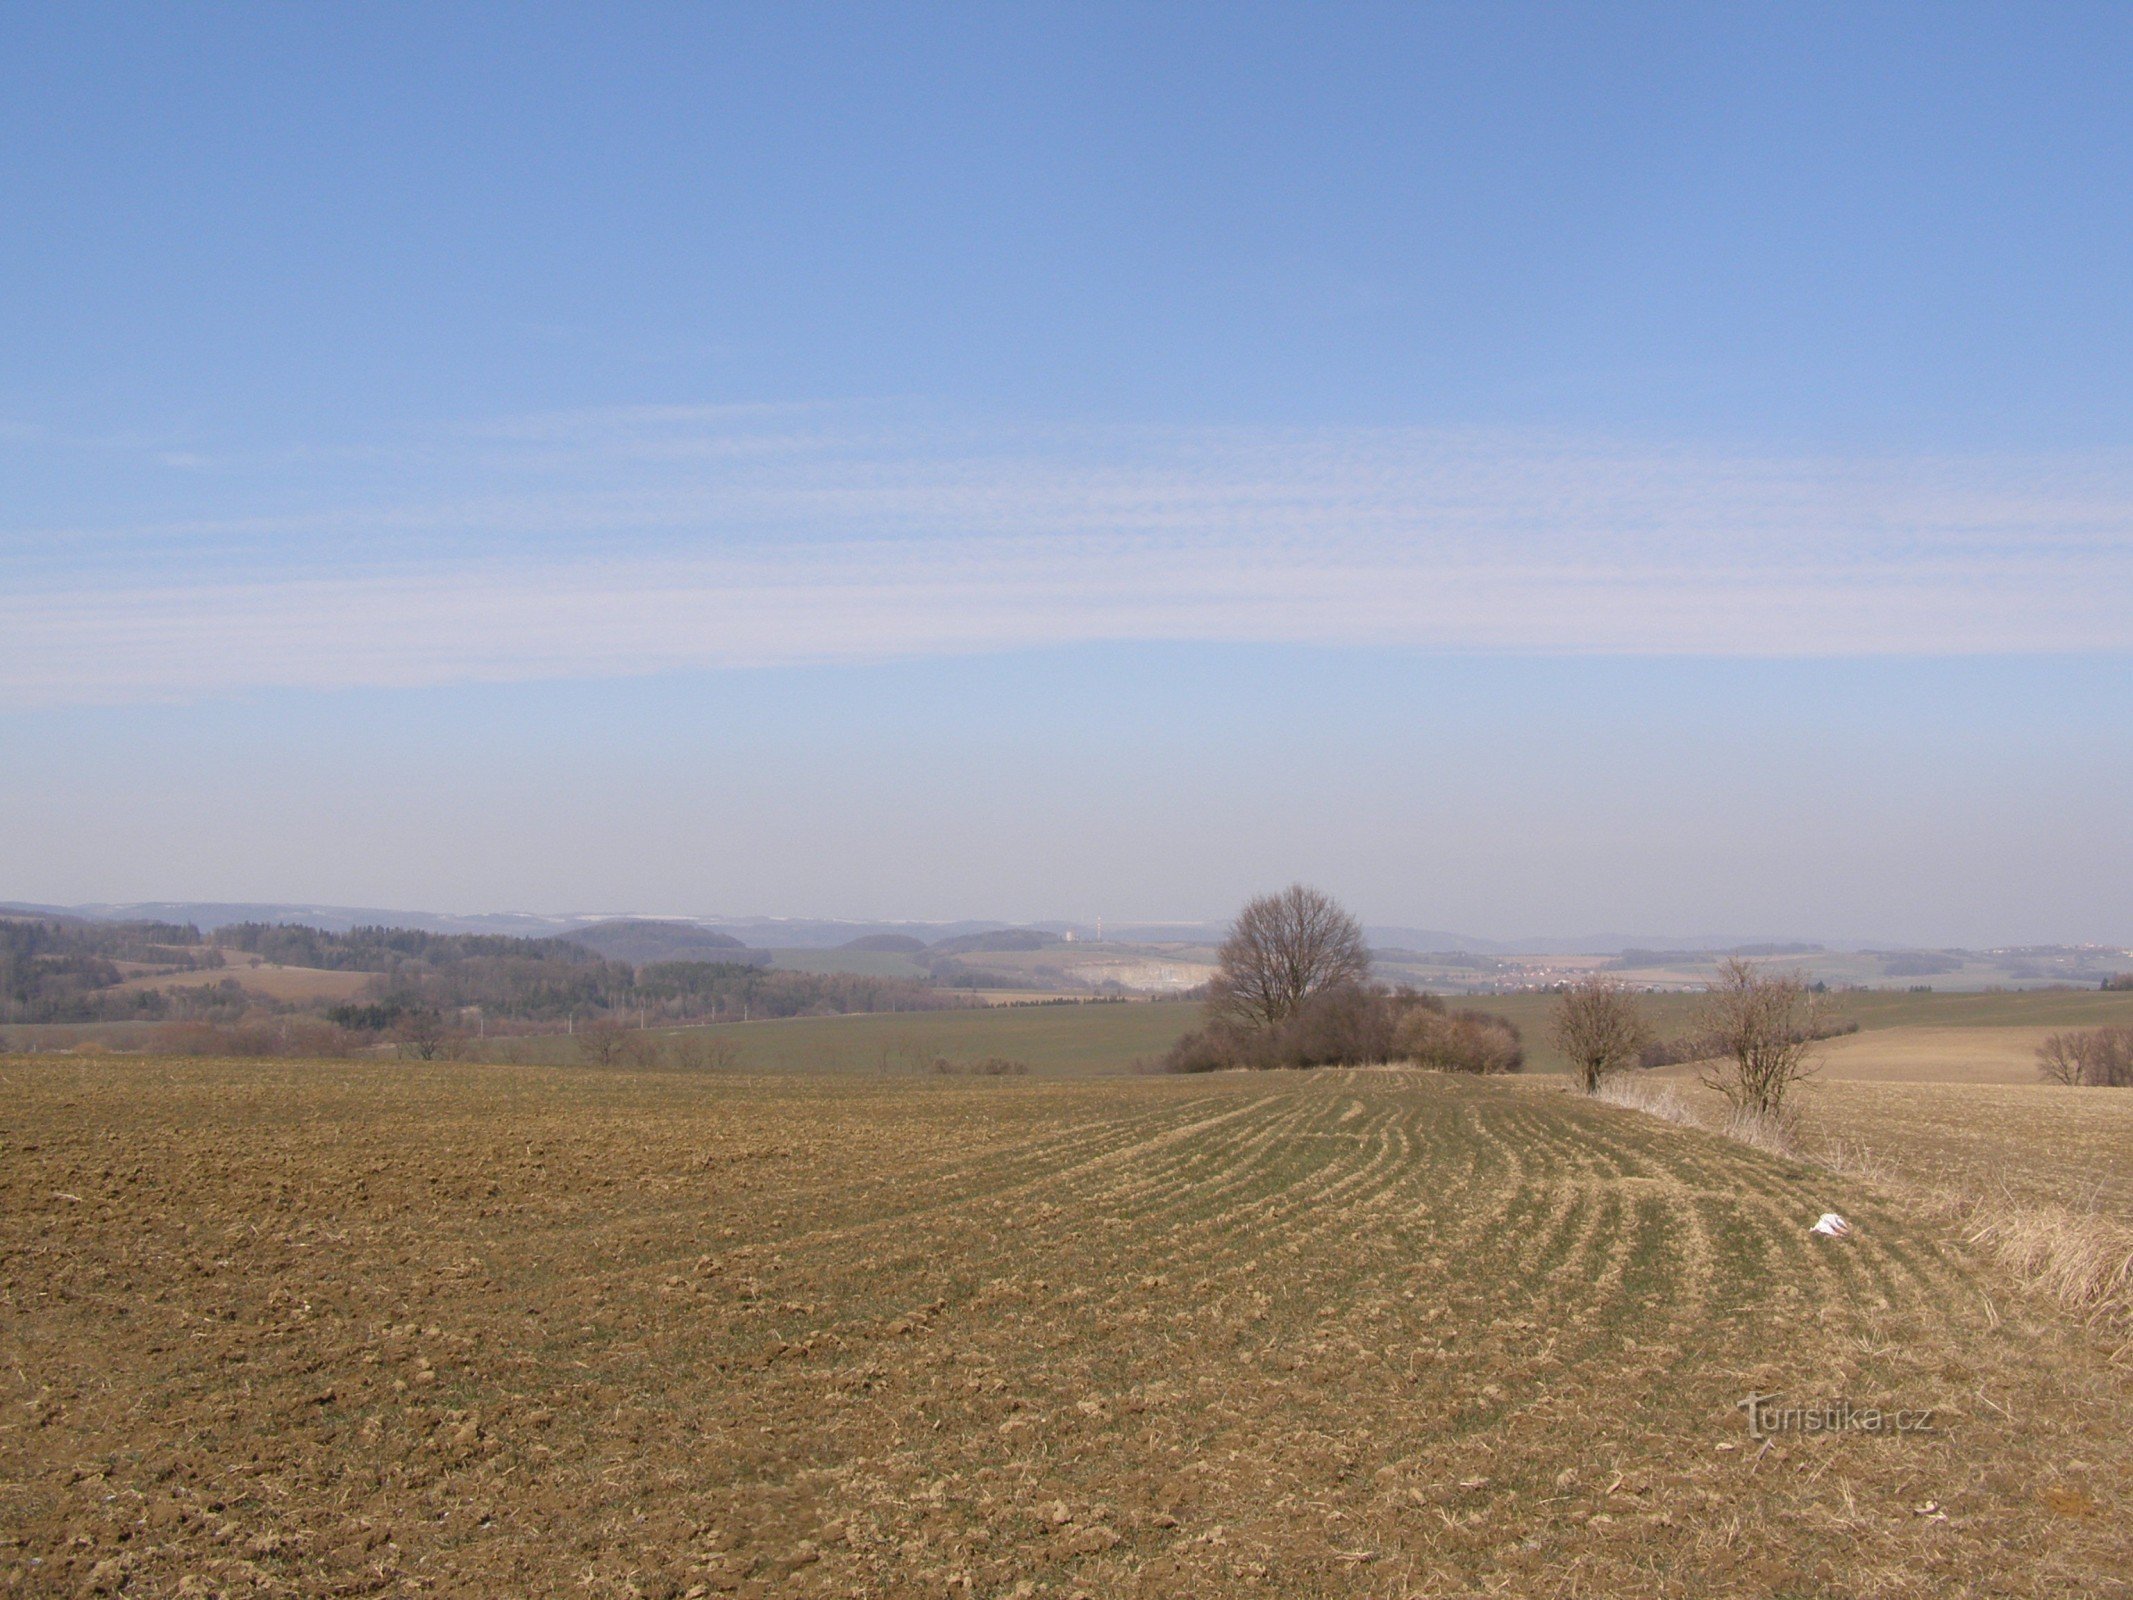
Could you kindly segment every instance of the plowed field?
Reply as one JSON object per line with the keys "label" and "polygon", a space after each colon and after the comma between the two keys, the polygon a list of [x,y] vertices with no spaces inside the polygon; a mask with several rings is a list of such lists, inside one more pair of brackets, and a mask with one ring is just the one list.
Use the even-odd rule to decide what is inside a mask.
{"label": "plowed field", "polygon": [[[24,1593],[593,1595],[2095,1595],[2127,1593],[2130,1378],[2109,1351],[1859,1185],[1570,1095],[1397,1072],[1078,1082],[628,1075],[489,1066],[64,1064],[0,1065],[1,1581]],[[1738,1401],[1748,1392],[1932,1415],[1927,1429],[1751,1438]],[[1858,1231],[1841,1243],[1805,1231],[1823,1209],[1846,1211]]]}

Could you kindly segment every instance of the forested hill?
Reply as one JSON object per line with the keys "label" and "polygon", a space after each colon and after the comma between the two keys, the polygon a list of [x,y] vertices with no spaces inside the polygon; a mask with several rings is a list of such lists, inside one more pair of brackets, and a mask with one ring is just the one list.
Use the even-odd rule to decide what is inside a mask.
{"label": "forested hill", "polygon": [[501,935],[443,934],[396,927],[362,926],[340,933],[306,926],[274,923],[241,923],[220,928],[213,937],[217,946],[258,955],[275,964],[329,970],[391,972],[410,962],[440,968],[478,959],[536,960],[573,964],[599,964],[600,953],[563,938],[527,938]]}
{"label": "forested hill", "polygon": [[[662,960],[639,966],[574,940],[366,927],[337,932],[299,925],[250,923],[227,926],[206,939],[195,928],[153,923],[92,923],[66,918],[0,918],[0,1023],[184,1021],[231,1023],[254,1017],[313,1016],[359,1032],[383,1030],[416,1013],[479,1014],[485,1024],[547,1025],[612,1016],[655,1022],[943,1008],[965,1002],[933,984],[918,980],[767,970],[758,955],[735,946],[705,944],[710,959]],[[627,931],[614,942],[626,948],[634,942]]]}

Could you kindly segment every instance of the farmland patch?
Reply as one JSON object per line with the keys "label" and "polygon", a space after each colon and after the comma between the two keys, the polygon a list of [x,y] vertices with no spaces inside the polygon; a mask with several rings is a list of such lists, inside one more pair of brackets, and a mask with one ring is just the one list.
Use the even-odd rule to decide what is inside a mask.
{"label": "farmland patch", "polygon": [[[460,1593],[1123,1594],[2040,1594],[2121,1592],[2128,1380],[2078,1329],[2025,1311],[1981,1267],[1856,1183],[1562,1095],[1397,1071],[1082,1082],[585,1074],[516,1067],[16,1063],[4,1077],[4,1331],[18,1358],[0,1449],[10,1537],[0,1575],[34,1591]],[[1737,1402],[1750,1392],[1931,1411],[1929,1431],[1750,1437]],[[1856,1224],[1841,1244],[1805,1232],[1830,1207]]]}

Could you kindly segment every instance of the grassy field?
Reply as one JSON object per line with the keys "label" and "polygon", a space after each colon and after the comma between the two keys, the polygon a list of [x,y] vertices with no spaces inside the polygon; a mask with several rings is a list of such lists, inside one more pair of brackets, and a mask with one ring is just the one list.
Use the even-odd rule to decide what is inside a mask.
{"label": "grassy field", "polygon": [[[941,1057],[965,1064],[992,1056],[1022,1061],[1038,1074],[1075,1076],[1129,1073],[1136,1061],[1153,1062],[1202,1017],[1196,1002],[1159,1001],[1076,1006],[993,1005],[984,1009],[789,1019],[652,1032],[656,1039],[691,1033],[731,1044],[739,1067],[757,1071],[821,1070],[908,1073]],[[2034,1080],[2034,1046],[2051,1028],[2133,1024],[2133,992],[2032,991],[1995,994],[1862,993],[1830,996],[1832,1011],[1861,1022],[1862,1034],[1830,1041],[1824,1052],[1826,1074],[1846,1078],[2024,1083]],[[1530,1073],[1568,1070],[1545,1036],[1555,996],[1532,993],[1454,1001],[1509,1016],[1523,1031]],[[59,1050],[96,1040],[118,1049],[135,1048],[153,1030],[142,1024],[20,1025],[0,1032],[20,1046]],[[579,1059],[573,1040],[559,1035],[488,1041],[481,1052],[489,1059],[564,1066]],[[1661,1035],[1684,1035],[1694,1027],[1695,995],[1639,997]]]}
{"label": "grassy field", "polygon": [[[772,1595],[2123,1595],[2133,1377],[2087,1334],[2024,1297],[1867,1187],[1556,1091],[1394,1072],[1070,1081],[591,1073],[480,1065],[61,1063],[0,1063],[0,1299],[14,1392],[0,1419],[1,1580],[26,1593]],[[1737,1401],[1747,1392],[1933,1413],[1930,1430],[1749,1437]],[[1805,1232],[1832,1206],[1859,1228],[1841,1244]]]}
{"label": "grassy field", "polygon": [[[1076,1076],[1131,1072],[1136,1060],[1155,1061],[1201,1016],[1199,1006],[1175,1001],[1086,1004],[1002,1005],[956,1010],[781,1019],[651,1032],[655,1040],[693,1034],[731,1046],[739,1069],[758,1072],[813,1071],[907,1074],[927,1071],[938,1057],[963,1066],[989,1058],[1015,1059],[1040,1074]],[[533,1063],[568,1064],[578,1058],[573,1040],[562,1036],[544,1036],[497,1043],[490,1053]]]}
{"label": "grassy field", "polygon": [[[1977,1076],[1981,1048],[1991,1060],[1983,1081],[2028,1081],[2034,1078],[2033,1044],[2051,1029],[2133,1024],[2133,992],[2035,990],[1982,993],[1843,992],[1826,997],[1833,1018],[1858,1021],[1862,1034],[1830,1041],[1825,1051],[1832,1069],[1848,1076]],[[1545,1038],[1555,996],[1537,992],[1454,1001],[1506,1016],[1521,1027],[1531,1072],[1561,1072],[1569,1067]],[[1660,994],[1637,997],[1660,1036],[1673,1037],[1693,1032],[1700,995]],[[1998,1034],[1971,1035],[1970,1030],[2001,1030]]]}
{"label": "grassy field", "polygon": [[[1038,1075],[1083,1076],[1129,1073],[1137,1062],[1154,1063],[1203,1016],[1196,1002],[1140,1001],[1123,1004],[1056,1005],[992,1004],[980,1009],[787,1019],[650,1032],[654,1041],[694,1035],[730,1046],[739,1069],[764,1072],[819,1071],[906,1074],[928,1070],[938,1057],[963,1066],[992,1057],[1021,1061]],[[2051,1029],[2133,1023],[2133,992],[2031,991],[1990,994],[1847,993],[1829,997],[1833,1013],[1860,1021],[1861,1033],[1828,1041],[1822,1052],[1824,1076],[1872,1081],[1960,1081],[2019,1084],[2035,1081],[2034,1047]],[[137,1050],[153,1033],[152,1024],[20,1025],[0,1031],[0,1047],[60,1050],[90,1045]],[[1522,1028],[1530,1074],[1560,1073],[1568,1067],[1546,1038],[1555,996],[1543,992],[1451,1001],[1506,1015]],[[573,1039],[559,1034],[488,1040],[477,1052],[485,1059],[535,1065],[573,1065],[581,1058]],[[1674,1037],[1692,1031],[1697,996],[1654,995],[1639,998],[1660,1034]]]}
{"label": "grassy field", "polygon": [[2053,1030],[2048,1027],[1937,1026],[1875,1029],[1825,1042],[1821,1050],[1820,1077],[1861,1081],[2022,1084],[2037,1082],[2036,1051]]}
{"label": "grassy field", "polygon": [[[1129,1072],[1136,1061],[1155,1063],[1178,1037],[1204,1019],[1198,1002],[1157,1001],[1081,1006],[1006,1006],[977,1010],[791,1019],[677,1030],[729,1042],[741,1069],[763,1071],[819,1070],[909,1073],[942,1056],[962,1064],[993,1056],[1022,1061],[1039,1074],[1077,1076]],[[1832,1075],[1868,1077],[1974,1077],[1977,1081],[2026,1082],[2034,1078],[2034,1046],[2050,1028],[2133,1021],[2133,993],[2013,992],[1994,995],[1872,993],[1832,996],[1833,1014],[1861,1021],[1861,1035],[1831,1041],[1825,1052]],[[1546,1039],[1555,996],[1532,993],[1453,1002],[1505,1015],[1520,1026],[1531,1073],[1565,1073],[1569,1066]],[[492,1054],[534,1063],[569,1064],[578,1058],[570,1039],[543,1036],[493,1046]],[[1698,996],[1656,995],[1639,997],[1660,1033],[1671,1036],[1691,1031]]]}
{"label": "grassy field", "polygon": [[2013,991],[1970,993],[1847,992],[1830,996],[1830,1007],[1837,1016],[1858,1019],[1863,1030],[1921,1027],[2088,1027],[2133,1022],[2133,992],[2086,989]]}

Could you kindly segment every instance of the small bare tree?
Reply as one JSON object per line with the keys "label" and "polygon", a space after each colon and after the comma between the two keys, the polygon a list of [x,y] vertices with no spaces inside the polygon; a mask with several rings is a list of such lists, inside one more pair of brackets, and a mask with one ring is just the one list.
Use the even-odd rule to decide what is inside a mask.
{"label": "small bare tree", "polygon": [[599,1067],[640,1067],[650,1064],[652,1048],[641,1030],[628,1029],[612,1019],[601,1018],[576,1031],[574,1041],[580,1062],[585,1065]]}
{"label": "small bare tree", "polygon": [[2060,1031],[2047,1036],[2036,1052],[2040,1077],[2048,1082],[2071,1086],[2083,1084],[2088,1053],[2084,1037],[2081,1033]]}
{"label": "small bare tree", "polygon": [[2115,1087],[2133,1087],[2133,1027],[2117,1026],[2092,1030],[2088,1056],[2088,1071],[2085,1081],[2091,1084]]}
{"label": "small bare tree", "polygon": [[1708,989],[1698,1021],[1724,1053],[1701,1081],[1725,1095],[1736,1111],[1768,1118],[1782,1117],[1792,1087],[1814,1071],[1813,1048],[1822,1031],[1819,1000],[1800,973],[1765,973],[1739,957],[1721,962],[1717,981]]}
{"label": "small bare tree", "polygon": [[698,1032],[675,1036],[667,1042],[662,1058],[679,1071],[719,1071],[730,1070],[738,1065],[739,1053],[731,1040]]}
{"label": "small bare tree", "polygon": [[451,1033],[441,1013],[434,1008],[422,1007],[403,1012],[394,1029],[394,1037],[403,1052],[425,1061],[434,1059],[444,1050]]}
{"label": "small bare tree", "polygon": [[2110,1027],[2074,1032],[2056,1032],[2048,1036],[2037,1051],[2040,1074],[2046,1081],[2068,1085],[2116,1087],[2133,1086],[2133,1027]]}
{"label": "small bare tree", "polygon": [[1550,1026],[1549,1038],[1577,1069],[1585,1093],[1595,1093],[1605,1079],[1634,1065],[1653,1036],[1639,1005],[1616,980],[1596,972],[1561,992]]}
{"label": "small bare tree", "polygon": [[1257,897],[1245,905],[1218,953],[1218,972],[1209,987],[1209,1009],[1218,1021],[1257,1030],[1276,1027],[1290,1019],[1310,996],[1331,987],[1363,984],[1370,978],[1371,958],[1360,924],[1328,895],[1296,883],[1279,893]]}

